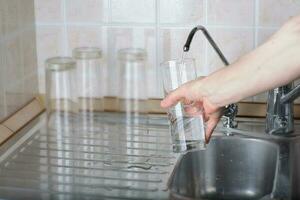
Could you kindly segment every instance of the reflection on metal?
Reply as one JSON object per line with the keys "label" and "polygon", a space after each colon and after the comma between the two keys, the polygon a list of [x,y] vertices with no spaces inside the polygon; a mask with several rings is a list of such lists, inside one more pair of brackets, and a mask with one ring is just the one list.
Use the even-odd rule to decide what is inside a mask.
{"label": "reflection on metal", "polygon": [[294,88],[291,82],[290,84],[279,87],[269,91],[268,98],[267,110],[266,121],[266,132],[269,134],[287,136],[295,135],[294,130],[294,117],[293,102],[300,94],[300,85]]}
{"label": "reflection on metal", "polygon": [[[59,124],[59,118],[54,121],[47,132],[45,122],[39,122],[40,128],[33,133],[8,156],[0,165],[0,197],[11,199],[75,199],[168,199],[166,188],[169,172],[173,169],[176,158],[172,153],[170,137],[166,118],[160,117],[150,119],[151,125],[131,126],[130,136],[120,125],[122,119],[119,114],[99,113],[94,115],[93,128],[77,127],[69,128],[67,123]],[[69,118],[71,123],[73,118]],[[152,123],[156,121],[160,123]]]}

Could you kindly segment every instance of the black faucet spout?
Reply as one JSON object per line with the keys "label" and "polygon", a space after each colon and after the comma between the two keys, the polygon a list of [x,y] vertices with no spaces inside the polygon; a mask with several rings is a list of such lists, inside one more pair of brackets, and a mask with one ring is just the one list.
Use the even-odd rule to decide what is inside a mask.
{"label": "black faucet spout", "polygon": [[216,43],[210,35],[206,28],[203,26],[200,25],[192,29],[183,48],[184,53],[185,52],[188,52],[190,48],[191,43],[196,32],[200,30],[204,35],[209,42],[210,44],[218,55],[222,61],[226,66],[230,64],[223,54],[220,49],[217,45]]}

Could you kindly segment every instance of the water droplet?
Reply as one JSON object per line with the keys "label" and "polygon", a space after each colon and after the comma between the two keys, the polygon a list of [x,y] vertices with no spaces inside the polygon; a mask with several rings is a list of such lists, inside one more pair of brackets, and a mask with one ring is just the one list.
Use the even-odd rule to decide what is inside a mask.
{"label": "water droplet", "polygon": [[128,169],[135,168],[146,170],[150,170],[152,167],[152,165],[131,165],[127,167]]}
{"label": "water droplet", "polygon": [[112,166],[112,165],[111,161],[105,161],[102,163],[106,166]]}

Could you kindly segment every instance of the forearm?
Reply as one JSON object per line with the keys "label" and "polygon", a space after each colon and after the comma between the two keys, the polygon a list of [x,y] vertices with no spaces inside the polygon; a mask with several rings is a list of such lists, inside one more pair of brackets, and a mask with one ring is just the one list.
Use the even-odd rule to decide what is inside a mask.
{"label": "forearm", "polygon": [[213,88],[208,92],[208,97],[210,101],[219,106],[223,106],[227,104],[239,101],[245,98],[276,87],[286,84],[300,76],[300,30],[298,33],[296,28],[291,33],[284,35],[280,31],[276,34],[264,44],[248,54],[244,56],[228,67],[218,71],[205,79],[204,81]]}

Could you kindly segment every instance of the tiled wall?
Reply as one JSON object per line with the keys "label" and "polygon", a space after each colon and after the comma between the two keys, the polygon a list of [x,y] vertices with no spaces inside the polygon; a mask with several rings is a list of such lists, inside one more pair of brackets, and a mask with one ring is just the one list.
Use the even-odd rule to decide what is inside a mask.
{"label": "tiled wall", "polygon": [[17,110],[33,98],[38,92],[37,56],[36,55],[36,41],[34,11],[34,0],[0,0],[0,121]]}
{"label": "tiled wall", "polygon": [[[178,0],[50,0],[35,0],[37,32],[37,40],[40,92],[44,93],[44,61],[47,57],[59,55],[70,55],[73,47],[89,45],[99,46],[103,49],[106,70],[109,75],[105,76],[109,84],[106,95],[117,95],[118,85],[115,81],[116,53],[120,48],[131,47],[142,47],[147,49],[148,55],[149,97],[162,97],[162,89],[158,64],[165,60],[181,57],[182,47],[191,28],[199,24],[205,25],[214,37],[228,59],[232,62],[266,40],[268,36],[278,29],[289,17],[300,13],[300,0]],[[193,43],[189,57],[196,57],[198,75],[206,75],[221,67],[221,63],[202,36],[198,35]],[[261,101],[265,99],[265,93],[247,100]]]}

